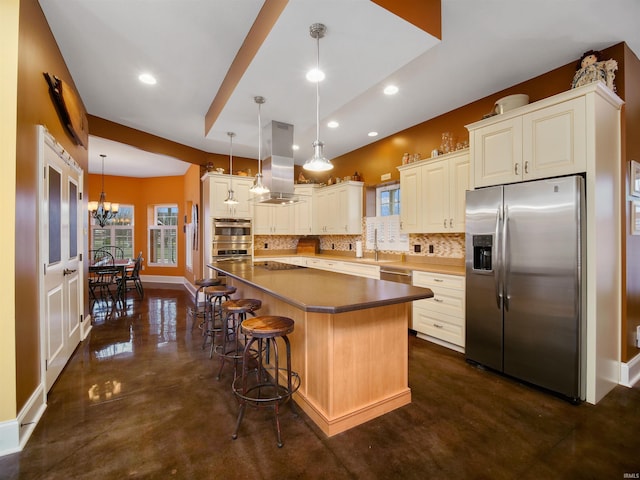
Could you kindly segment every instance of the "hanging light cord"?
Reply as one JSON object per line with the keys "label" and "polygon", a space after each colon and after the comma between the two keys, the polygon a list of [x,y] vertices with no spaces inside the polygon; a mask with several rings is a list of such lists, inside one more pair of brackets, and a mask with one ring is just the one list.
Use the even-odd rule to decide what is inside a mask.
{"label": "hanging light cord", "polygon": [[[320,129],[319,124],[319,111],[320,105],[319,88],[320,80],[316,81],[316,141],[319,142],[319,131]],[[319,74],[320,70],[319,65],[320,64],[319,60],[320,52],[319,45],[320,41],[320,37],[319,33],[316,37],[317,49],[317,61],[316,70]]]}
{"label": "hanging light cord", "polygon": [[262,142],[261,137],[261,102],[257,102],[258,104],[258,125],[259,129],[258,142],[259,140],[258,149],[258,172],[261,176],[262,172],[261,161],[261,146]]}
{"label": "hanging light cord", "polygon": [[233,138],[234,134],[232,132],[228,132],[228,133],[230,140],[230,169],[229,173],[230,177],[230,190],[232,190],[233,174]]}

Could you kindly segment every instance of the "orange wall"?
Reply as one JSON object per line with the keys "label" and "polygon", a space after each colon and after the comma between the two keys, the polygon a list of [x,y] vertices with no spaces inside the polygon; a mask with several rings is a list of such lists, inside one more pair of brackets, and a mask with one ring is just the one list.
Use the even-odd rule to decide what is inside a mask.
{"label": "orange wall", "polygon": [[[134,252],[142,251],[145,259],[142,275],[185,276],[185,236],[183,232],[185,209],[185,177],[179,176],[143,178],[112,176],[104,175],[105,191],[108,201],[134,205],[135,224],[134,231]],[[156,204],[177,204],[179,209],[178,240],[178,265],[174,267],[163,266],[156,267],[148,265],[149,254],[148,247],[148,215]],[[101,189],[102,175],[90,174],[88,181],[88,199],[98,199]]]}
{"label": "orange wall", "polygon": [[37,263],[38,242],[37,145],[36,125],[43,124],[56,139],[85,170],[88,162],[87,150],[75,144],[60,122],[49,95],[48,87],[42,72],[49,72],[59,77],[75,90],[74,84],[47,24],[37,0],[21,0],[20,5],[19,32],[16,159],[16,217],[15,228],[16,248],[15,279],[16,299],[15,303],[16,331],[16,401],[19,412],[40,383],[40,360],[39,315],[37,297],[39,267]]}

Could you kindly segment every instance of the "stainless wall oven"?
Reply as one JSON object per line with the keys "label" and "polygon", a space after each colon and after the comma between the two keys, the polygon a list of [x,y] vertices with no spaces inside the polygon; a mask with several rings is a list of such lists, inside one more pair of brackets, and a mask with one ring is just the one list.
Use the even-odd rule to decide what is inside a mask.
{"label": "stainless wall oven", "polygon": [[251,219],[229,218],[213,218],[212,233],[212,251],[211,256],[213,261],[218,261],[222,259],[247,259],[252,257],[253,244],[252,225]]}

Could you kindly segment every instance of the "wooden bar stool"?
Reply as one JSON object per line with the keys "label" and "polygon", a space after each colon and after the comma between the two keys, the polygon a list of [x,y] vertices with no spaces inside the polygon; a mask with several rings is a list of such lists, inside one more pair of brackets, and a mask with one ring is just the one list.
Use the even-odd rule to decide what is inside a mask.
{"label": "wooden bar stool", "polygon": [[215,341],[216,335],[222,331],[222,326],[223,314],[221,306],[223,302],[229,300],[231,295],[237,291],[236,287],[228,285],[218,285],[205,288],[204,290],[206,301],[208,305],[209,314],[206,322],[206,326],[203,330],[204,339],[202,349],[205,348],[208,338],[211,338],[211,342],[210,359],[215,346]]}
{"label": "wooden bar stool", "polygon": [[[221,305],[222,311],[222,325],[221,344],[217,346],[218,350],[216,352],[220,359],[220,367],[216,379],[220,380],[224,365],[227,360],[232,361],[234,366],[234,373],[233,378],[237,378],[237,364],[243,360],[243,350],[245,341],[241,343],[239,325],[247,318],[247,314],[255,315],[255,311],[261,308],[262,302],[257,299],[235,299],[226,301]],[[212,343],[212,353],[214,350]]]}
{"label": "wooden bar stool", "polygon": [[[300,376],[291,370],[291,355],[290,342],[287,335],[294,331],[294,321],[290,318],[279,316],[260,316],[244,320],[241,325],[241,330],[248,338],[243,351],[243,358],[242,375],[233,381],[233,390],[239,401],[240,407],[235,430],[231,438],[236,439],[247,405],[257,408],[273,407],[276,421],[276,434],[278,447],[283,447],[279,417],[279,406],[289,401],[300,385]],[[286,367],[280,366],[277,338],[281,338],[284,342],[286,347]],[[250,371],[248,366],[252,353],[256,351],[254,347],[254,342],[258,342],[258,365],[254,371]],[[263,361],[263,352],[268,356]],[[273,357],[272,363],[269,358],[272,353]],[[284,379],[281,385],[281,375]]]}
{"label": "wooden bar stool", "polygon": [[207,322],[207,316],[209,312],[209,302],[205,300],[202,304],[199,301],[200,295],[206,288],[219,285],[221,284],[221,280],[217,279],[205,278],[207,279],[199,279],[194,282],[198,287],[194,296],[194,306],[191,310],[192,328],[193,329],[198,319],[200,319],[199,328],[203,330],[203,336],[204,334],[204,326]]}

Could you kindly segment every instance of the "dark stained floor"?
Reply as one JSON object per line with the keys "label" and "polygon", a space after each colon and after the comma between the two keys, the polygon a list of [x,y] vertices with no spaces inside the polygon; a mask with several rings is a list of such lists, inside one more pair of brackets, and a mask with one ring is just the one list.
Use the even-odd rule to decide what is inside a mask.
{"label": "dark stained floor", "polygon": [[553,396],[468,365],[462,355],[410,336],[409,381],[413,397],[412,404],[329,439],[302,413],[295,418],[287,406],[282,411],[283,449],[276,446],[271,411],[248,410],[238,440],[231,440],[238,407],[230,388],[229,370],[220,382],[214,379],[218,362],[201,349],[202,339],[199,329],[192,330],[187,314],[192,298],[182,287],[154,288],[147,284],[144,301],[130,298],[125,312],[106,316],[103,308],[96,309],[95,326],[52,389],[47,410],[22,452],[0,458],[0,479],[115,479],[134,478],[167,479],[345,479],[610,479],[637,478],[640,471],[640,389],[618,386],[596,406],[585,404],[574,406]]}

